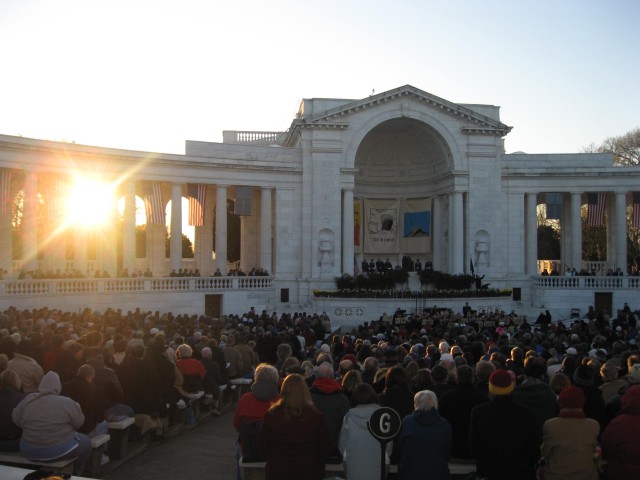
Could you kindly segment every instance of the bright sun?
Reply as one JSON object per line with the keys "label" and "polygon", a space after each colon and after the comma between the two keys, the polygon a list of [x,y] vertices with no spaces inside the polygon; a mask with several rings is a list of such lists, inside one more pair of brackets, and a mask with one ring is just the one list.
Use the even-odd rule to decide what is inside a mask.
{"label": "bright sun", "polygon": [[95,227],[106,223],[114,213],[116,208],[113,186],[95,179],[77,178],[75,185],[71,187],[67,200],[67,220],[69,225],[89,227]]}

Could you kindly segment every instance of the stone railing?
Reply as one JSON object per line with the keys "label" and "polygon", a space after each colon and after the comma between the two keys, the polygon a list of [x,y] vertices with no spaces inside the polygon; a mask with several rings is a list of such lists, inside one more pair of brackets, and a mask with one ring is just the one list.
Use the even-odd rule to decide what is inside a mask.
{"label": "stone railing", "polygon": [[275,143],[283,136],[285,132],[250,131],[223,131],[223,143],[245,144],[262,145],[270,145]]}
{"label": "stone railing", "polygon": [[[559,260],[538,260],[537,263],[538,273],[542,272],[546,269],[549,273],[555,268],[560,274],[564,274],[567,267],[573,267]],[[577,270],[584,269],[590,272],[595,272],[599,275],[605,275],[609,269],[613,269],[609,263],[601,261],[582,261],[581,267],[575,267]]]}
{"label": "stone railing", "polygon": [[549,289],[606,289],[610,290],[623,289],[640,289],[640,276],[575,276],[571,277],[563,276],[536,276],[532,277],[535,287]]}
{"label": "stone railing", "polygon": [[95,294],[158,292],[244,290],[264,290],[274,288],[273,277],[267,276],[243,276],[227,276],[223,277],[191,277],[111,278],[107,279],[99,278],[25,280],[6,280],[0,281],[0,297],[20,297],[27,296],[60,295]]}

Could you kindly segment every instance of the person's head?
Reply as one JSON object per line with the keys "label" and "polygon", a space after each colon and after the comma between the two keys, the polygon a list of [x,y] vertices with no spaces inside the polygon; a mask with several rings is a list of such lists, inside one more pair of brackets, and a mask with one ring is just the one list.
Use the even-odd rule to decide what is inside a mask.
{"label": "person's head", "polygon": [[333,366],[330,363],[326,362],[322,362],[316,369],[316,378],[333,378],[334,376]]}
{"label": "person's head", "polygon": [[628,376],[627,376],[629,383],[634,384],[640,384],[640,364],[634,364],[629,367]]}
{"label": "person's head", "polygon": [[609,382],[617,379],[619,375],[619,367],[613,364],[609,363],[605,363],[600,369],[600,374],[604,383]]}
{"label": "person's head", "polygon": [[356,386],[363,383],[361,372],[357,370],[351,370],[346,373],[342,379],[342,383],[343,391],[348,392],[353,392]]}
{"label": "person's head", "polygon": [[138,345],[136,345],[131,348],[129,354],[130,352],[131,357],[137,359],[143,359],[145,350],[144,346]]}
{"label": "person's head", "polygon": [[514,378],[513,378],[511,373],[503,369],[499,369],[492,373],[489,379],[489,391],[492,395],[496,396],[503,395],[509,395],[513,392],[515,384]]}
{"label": "person's head", "polygon": [[593,385],[595,377],[593,369],[587,365],[579,365],[576,369],[573,375],[573,383],[578,386],[589,386]]}
{"label": "person's head", "polygon": [[256,368],[254,374],[254,382],[267,382],[271,383],[278,384],[279,380],[279,373],[275,367],[267,363],[260,363]]}
{"label": "person's head", "polygon": [[202,358],[212,359],[212,351],[210,347],[203,347],[201,350],[201,354]]}
{"label": "person's head", "polygon": [[559,372],[551,377],[549,384],[552,390],[558,395],[562,389],[566,387],[571,386],[571,381],[569,377],[563,373]]}
{"label": "person's head", "polygon": [[428,411],[434,408],[437,409],[438,407],[438,400],[436,395],[433,391],[429,390],[424,390],[415,394],[414,399],[414,409],[417,410]]}
{"label": "person's head", "polygon": [[475,369],[476,376],[478,380],[484,382],[488,382],[490,376],[496,369],[495,365],[489,361],[482,360],[478,362],[477,361]]}
{"label": "person's head", "polygon": [[307,385],[304,377],[298,374],[290,374],[284,380],[281,387],[280,396],[280,400],[270,408],[270,411],[276,412],[282,412],[286,418],[299,417],[306,408],[315,408]]}
{"label": "person's head", "polygon": [[462,365],[456,368],[456,378],[457,384],[462,385],[473,385],[475,376],[473,368],[467,365]]}
{"label": "person's head", "polygon": [[5,386],[11,387],[17,391],[20,391],[22,388],[22,381],[20,375],[14,370],[4,370],[0,375],[0,387],[5,388]]}
{"label": "person's head", "polygon": [[299,360],[295,357],[291,356],[292,357],[287,357],[282,364],[282,369],[283,375],[284,377],[287,373],[291,373],[288,371],[293,367],[299,366],[300,364]]}
{"label": "person's head", "polygon": [[290,344],[286,343],[282,343],[278,345],[277,350],[277,357],[279,361],[283,362],[284,360],[292,355],[292,348]]}
{"label": "person's head", "polygon": [[177,358],[182,359],[191,357],[193,353],[193,351],[190,345],[186,344],[180,344],[176,350]]}
{"label": "person's head", "polygon": [[526,358],[524,363],[525,371],[526,376],[538,379],[540,379],[546,374],[547,368],[547,362],[543,358],[532,356]]}
{"label": "person's head", "polygon": [[431,370],[431,375],[432,379],[435,384],[443,384],[447,382],[448,372],[446,368],[441,365],[435,365]]}
{"label": "person's head", "polygon": [[405,388],[408,388],[409,384],[409,379],[408,375],[406,371],[403,367],[399,366],[392,366],[387,372],[385,378],[385,391],[393,387],[397,386]]}
{"label": "person's head", "polygon": [[95,377],[95,368],[92,366],[88,364],[82,364],[78,369],[76,376],[82,378],[88,382],[92,382]]}
{"label": "person's head", "polygon": [[581,388],[574,386],[568,386],[561,390],[558,399],[558,406],[560,410],[577,410],[582,411],[584,406],[585,400],[585,396],[583,391]]}
{"label": "person's head", "polygon": [[353,391],[351,399],[351,408],[359,405],[378,404],[379,403],[377,394],[376,393],[372,386],[366,383],[361,383],[356,385]]}
{"label": "person's head", "polygon": [[372,356],[365,358],[364,365],[364,370],[369,371],[376,371],[379,367],[379,363],[378,359]]}

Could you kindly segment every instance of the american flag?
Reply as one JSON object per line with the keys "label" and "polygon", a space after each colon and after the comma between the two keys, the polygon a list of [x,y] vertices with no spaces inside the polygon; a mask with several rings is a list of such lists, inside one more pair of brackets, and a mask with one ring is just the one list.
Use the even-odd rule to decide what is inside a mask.
{"label": "american flag", "polygon": [[142,181],[144,201],[147,219],[147,224],[165,224],[165,212],[164,203],[162,197],[162,191],[160,182]]}
{"label": "american flag", "polygon": [[58,179],[55,178],[50,180],[45,192],[47,212],[49,220],[53,222],[59,222],[64,215],[65,211],[64,198],[65,200],[65,185]]}
{"label": "american flag", "polygon": [[354,277],[358,276],[360,274],[360,270],[358,264],[358,263],[355,257],[354,258]]}
{"label": "american flag", "polygon": [[11,170],[6,169],[2,169],[0,175],[0,218],[4,218],[7,214],[11,214],[12,208],[11,201],[11,180],[12,174]]}
{"label": "american flag", "polygon": [[188,224],[192,226],[204,226],[204,209],[206,194],[206,190],[207,186],[204,184],[188,184],[189,209],[188,214]]}
{"label": "american flag", "polygon": [[636,228],[640,228],[640,192],[633,192],[633,205],[632,222],[632,226]]}
{"label": "american flag", "polygon": [[588,193],[587,196],[588,201],[587,224],[590,227],[599,227],[604,225],[604,217],[606,198],[606,193]]}

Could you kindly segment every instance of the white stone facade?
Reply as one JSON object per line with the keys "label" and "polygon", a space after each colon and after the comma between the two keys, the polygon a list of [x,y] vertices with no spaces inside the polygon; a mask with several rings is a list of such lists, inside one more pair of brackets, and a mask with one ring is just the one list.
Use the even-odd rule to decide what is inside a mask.
{"label": "white stone facade", "polygon": [[[501,122],[497,106],[455,104],[408,85],[360,100],[305,99],[287,132],[224,132],[224,143],[187,141],[184,155],[130,151],[53,142],[0,135],[0,168],[13,171],[25,196],[23,244],[27,258],[17,263],[12,258],[9,217],[0,218],[0,267],[12,272],[19,268],[60,268],[72,264],[84,271],[88,263],[80,241],[72,262],[50,245],[39,264],[34,253],[44,248],[35,237],[35,199],[45,183],[69,175],[71,168],[99,174],[106,182],[122,179],[119,193],[125,197],[125,226],[122,243],[122,265],[117,265],[114,249],[106,245],[96,259],[96,268],[114,271],[144,265],[159,277],[184,266],[178,242],[172,241],[170,259],[165,259],[163,225],[151,225],[147,233],[147,258],[135,260],[134,195],[142,196],[139,181],[161,182],[164,202],[186,196],[187,183],[207,184],[204,226],[196,227],[194,266],[206,277],[219,268],[224,276],[227,272],[226,217],[213,215],[214,208],[235,197],[235,187],[252,187],[252,215],[242,217],[241,269],[264,268],[274,277],[271,296],[266,300],[263,292],[256,298],[256,307],[283,310],[293,307],[313,309],[313,289],[335,289],[335,276],[353,272],[354,260],[383,256],[398,265],[404,255],[432,262],[435,269],[451,273],[469,273],[469,258],[494,288],[520,288],[522,296],[516,306],[522,309],[554,308],[563,312],[572,306],[585,309],[594,299],[582,286],[579,305],[557,293],[558,286],[537,284],[536,206],[545,202],[545,192],[563,193],[562,250],[561,268],[582,266],[579,213],[588,193],[607,193],[609,242],[607,265],[626,269],[626,223],[621,220],[630,206],[632,192],[640,189],[640,169],[614,166],[610,154],[505,154],[504,138],[512,128]],[[403,239],[394,253],[375,254],[354,244],[354,203],[365,199],[408,200],[425,198],[431,200],[431,235],[424,246],[406,248]],[[638,287],[633,284],[616,290],[614,309],[623,298],[637,298]],[[236,313],[243,296],[235,292],[234,301],[222,306],[225,313]],[[281,289],[289,289],[289,302],[281,302]],[[170,232],[181,233],[181,225],[175,219]],[[215,223],[216,260],[211,256]],[[250,292],[245,301],[253,304]]]}

